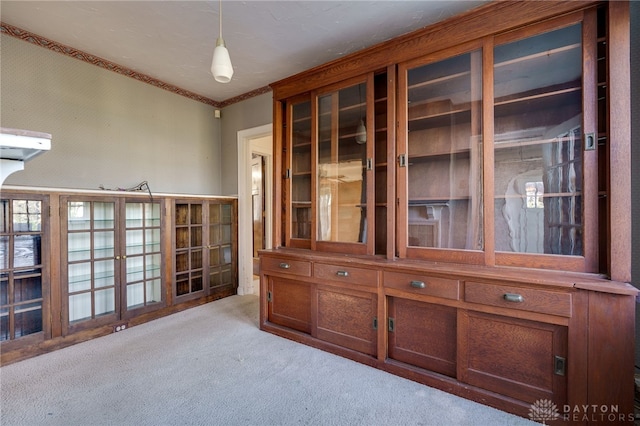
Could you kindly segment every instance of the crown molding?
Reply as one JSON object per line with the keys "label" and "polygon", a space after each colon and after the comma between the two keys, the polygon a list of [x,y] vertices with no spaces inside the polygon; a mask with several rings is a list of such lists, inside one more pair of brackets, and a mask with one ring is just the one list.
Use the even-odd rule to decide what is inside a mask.
{"label": "crown molding", "polygon": [[46,38],[0,21],[0,32],[7,35],[50,50],[82,61],[107,70],[132,78],[136,80],[153,86],[217,108],[223,108],[230,105],[271,91],[270,87],[266,86],[224,101],[217,101],[164,82],[145,74],[140,73],[107,60],[71,47]]}

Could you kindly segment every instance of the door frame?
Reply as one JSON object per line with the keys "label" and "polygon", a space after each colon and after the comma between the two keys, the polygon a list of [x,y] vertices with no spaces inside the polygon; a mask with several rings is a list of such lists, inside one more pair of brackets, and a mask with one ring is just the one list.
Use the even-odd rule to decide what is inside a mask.
{"label": "door frame", "polygon": [[[265,248],[272,248],[272,222],[273,164],[272,123],[243,130],[237,132],[238,156],[238,295],[253,294],[253,239],[251,185],[251,154],[255,153],[263,156],[265,160],[264,181],[265,193]],[[259,140],[269,138],[267,142]]]}

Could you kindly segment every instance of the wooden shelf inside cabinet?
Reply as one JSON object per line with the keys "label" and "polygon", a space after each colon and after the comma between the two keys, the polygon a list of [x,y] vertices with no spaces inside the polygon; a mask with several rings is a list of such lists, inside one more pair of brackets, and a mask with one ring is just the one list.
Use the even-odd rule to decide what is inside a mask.
{"label": "wooden shelf inside cabinet", "polygon": [[415,107],[410,105],[409,112],[408,128],[409,132],[440,127],[448,127],[452,125],[452,123],[469,123],[471,119],[471,110],[467,108],[462,108],[449,111],[429,114],[412,114],[411,110]]}
{"label": "wooden shelf inside cabinet", "polygon": [[496,99],[495,106],[495,114],[496,118],[507,116],[513,116],[537,110],[557,110],[565,106],[581,106],[582,99],[581,96],[582,90],[579,81],[570,83],[571,84],[547,88],[543,91],[536,91],[514,95]]}

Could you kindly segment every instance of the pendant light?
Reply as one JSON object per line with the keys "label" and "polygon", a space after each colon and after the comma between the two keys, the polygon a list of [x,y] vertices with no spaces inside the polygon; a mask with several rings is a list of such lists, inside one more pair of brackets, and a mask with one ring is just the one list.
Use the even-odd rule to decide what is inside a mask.
{"label": "pendant light", "polygon": [[220,0],[219,17],[219,36],[216,42],[216,46],[214,50],[211,68],[211,72],[217,82],[224,83],[228,83],[231,79],[234,73],[229,54],[222,36],[222,0]]}

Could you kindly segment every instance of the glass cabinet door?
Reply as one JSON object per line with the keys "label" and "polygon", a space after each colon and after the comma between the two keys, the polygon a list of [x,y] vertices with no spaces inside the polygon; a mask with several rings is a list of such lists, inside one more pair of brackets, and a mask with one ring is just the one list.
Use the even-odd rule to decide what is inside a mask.
{"label": "glass cabinet door", "polygon": [[401,67],[399,78],[406,91],[401,93],[402,104],[406,105],[406,127],[402,136],[406,139],[406,147],[400,147],[399,173],[404,178],[398,182],[406,182],[406,190],[401,189],[399,195],[402,201],[402,223],[406,223],[405,229],[399,229],[400,249],[424,248],[483,250],[482,203],[482,182],[481,107],[482,93],[481,50],[476,50],[433,62],[410,64]]}
{"label": "glass cabinet door", "polygon": [[175,293],[176,297],[184,296],[203,291],[204,287],[203,275],[204,271],[203,252],[204,248],[203,235],[204,230],[203,213],[203,203],[176,202],[175,207],[175,245],[176,249],[175,256]]}
{"label": "glass cabinet door", "polygon": [[209,289],[213,290],[231,286],[235,286],[236,281],[235,276],[235,243],[233,221],[233,205],[229,203],[213,202],[209,204],[209,220],[208,224],[209,228]]}
{"label": "glass cabinet door", "polygon": [[120,256],[116,257],[116,215],[115,202],[109,201],[67,201],[67,246],[68,320],[70,325],[115,314],[117,309],[116,262]]}
{"label": "glass cabinet door", "polygon": [[287,137],[290,142],[291,148],[288,170],[290,185],[289,184],[290,204],[287,210],[290,216],[289,227],[285,230],[288,234],[286,238],[290,246],[300,246],[308,248],[310,244],[312,230],[311,225],[312,211],[311,194],[312,182],[311,163],[311,103],[307,95],[306,100],[292,102],[288,105],[287,120],[290,124]]}
{"label": "glass cabinet door", "polygon": [[8,198],[0,200],[0,341],[10,341],[42,332],[44,327],[43,320],[43,266],[42,255],[43,225],[42,221],[43,201],[39,199]]}
{"label": "glass cabinet door", "polygon": [[367,226],[375,226],[375,223],[368,224],[367,183],[367,173],[372,167],[368,162],[367,139],[367,83],[364,82],[317,96],[317,194],[316,198],[317,220],[317,242],[359,243],[362,251],[366,250],[367,236]]}
{"label": "glass cabinet door", "polygon": [[580,23],[527,38],[497,45],[494,50],[494,109],[495,121],[494,150],[495,162],[494,197],[495,213],[494,217],[496,251],[520,253],[583,255],[583,172],[582,111],[583,104],[582,81],[582,31]]}
{"label": "glass cabinet door", "polygon": [[161,244],[161,227],[160,202],[126,202],[125,207],[125,253],[124,257],[126,296],[125,305],[127,310],[132,310],[162,302]]}

